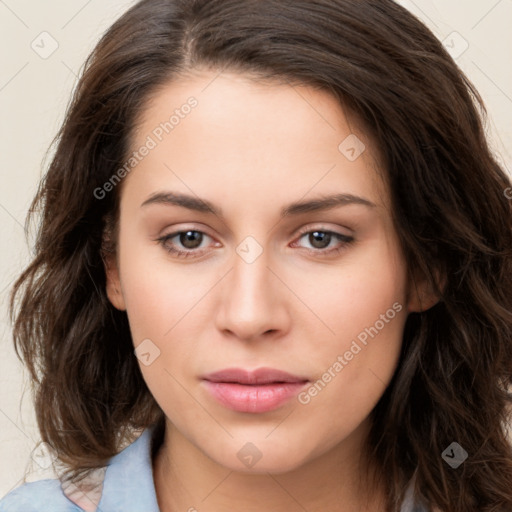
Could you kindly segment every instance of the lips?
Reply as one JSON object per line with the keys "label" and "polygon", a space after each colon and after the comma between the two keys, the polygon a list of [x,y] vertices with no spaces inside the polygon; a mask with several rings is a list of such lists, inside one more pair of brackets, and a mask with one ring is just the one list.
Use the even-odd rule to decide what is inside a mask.
{"label": "lips", "polygon": [[221,371],[212,373],[204,377],[202,383],[209,394],[220,404],[227,408],[238,412],[253,413],[262,413],[274,410],[288,402],[302,390],[310,382],[305,377],[293,375],[287,372],[270,368],[262,368],[252,371],[236,368],[229,368]]}
{"label": "lips", "polygon": [[293,375],[284,371],[264,367],[252,371],[236,368],[229,368],[216,372],[210,374],[204,377],[204,379],[213,382],[235,383],[247,385],[258,385],[274,383],[299,383],[308,382],[307,378]]}

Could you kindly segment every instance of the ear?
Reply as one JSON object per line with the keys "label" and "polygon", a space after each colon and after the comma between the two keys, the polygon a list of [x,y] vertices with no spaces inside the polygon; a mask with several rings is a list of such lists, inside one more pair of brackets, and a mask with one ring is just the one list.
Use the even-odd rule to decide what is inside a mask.
{"label": "ear", "polygon": [[408,291],[408,297],[407,310],[410,312],[420,312],[427,311],[441,300],[441,294],[444,289],[446,282],[446,274],[436,269],[433,271],[436,287],[423,273],[417,272],[413,273],[409,278]]}
{"label": "ear", "polygon": [[125,300],[122,291],[119,274],[119,270],[117,260],[115,253],[110,253],[103,258],[106,276],[106,289],[107,297],[115,308],[122,311],[126,310]]}

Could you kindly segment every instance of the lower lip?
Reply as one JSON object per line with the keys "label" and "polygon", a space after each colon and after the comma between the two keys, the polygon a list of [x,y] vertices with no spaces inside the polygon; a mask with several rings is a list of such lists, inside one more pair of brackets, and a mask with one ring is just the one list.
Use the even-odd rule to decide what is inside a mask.
{"label": "lower lip", "polygon": [[246,385],[234,383],[214,382],[204,380],[205,387],[215,399],[227,408],[240,412],[259,413],[267,412],[277,408],[298,394],[302,388],[309,382],[280,383],[274,383],[262,385]]}

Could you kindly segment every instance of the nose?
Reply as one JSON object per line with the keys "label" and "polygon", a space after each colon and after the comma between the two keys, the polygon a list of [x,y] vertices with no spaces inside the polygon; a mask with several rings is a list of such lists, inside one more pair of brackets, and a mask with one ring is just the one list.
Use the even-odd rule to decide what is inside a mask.
{"label": "nose", "polygon": [[276,271],[269,266],[269,260],[265,251],[254,261],[248,262],[237,254],[234,255],[233,266],[231,270],[222,281],[222,290],[219,303],[217,318],[217,328],[225,334],[247,341],[255,340],[262,337],[277,336],[288,330],[290,321],[287,303],[290,293],[284,284],[276,275]]}

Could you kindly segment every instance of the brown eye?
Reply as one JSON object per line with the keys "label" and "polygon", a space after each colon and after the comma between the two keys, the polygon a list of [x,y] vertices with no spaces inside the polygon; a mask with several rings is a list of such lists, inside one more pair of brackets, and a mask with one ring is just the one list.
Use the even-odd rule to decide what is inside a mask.
{"label": "brown eye", "polygon": [[168,252],[178,257],[190,257],[202,255],[204,251],[202,247],[200,247],[205,237],[212,238],[198,230],[184,230],[165,235],[157,240],[164,248]]}
{"label": "brown eye", "polygon": [[[301,246],[305,249],[305,250],[314,255],[323,256],[328,256],[336,254],[342,251],[349,245],[354,242],[354,237],[327,230],[316,229],[316,230],[303,231],[300,235],[299,240],[307,238],[307,242],[310,244],[311,248]],[[333,241],[338,241],[338,244],[330,248],[329,247]],[[293,246],[297,246],[297,242],[295,242]],[[301,247],[300,243],[298,246]]]}
{"label": "brown eye", "polygon": [[313,231],[308,234],[308,240],[312,246],[318,249],[323,249],[329,246],[332,237],[331,233],[327,232],[319,231]]}
{"label": "brown eye", "polygon": [[203,236],[202,232],[191,230],[178,234],[180,243],[187,249],[194,249],[200,246]]}

